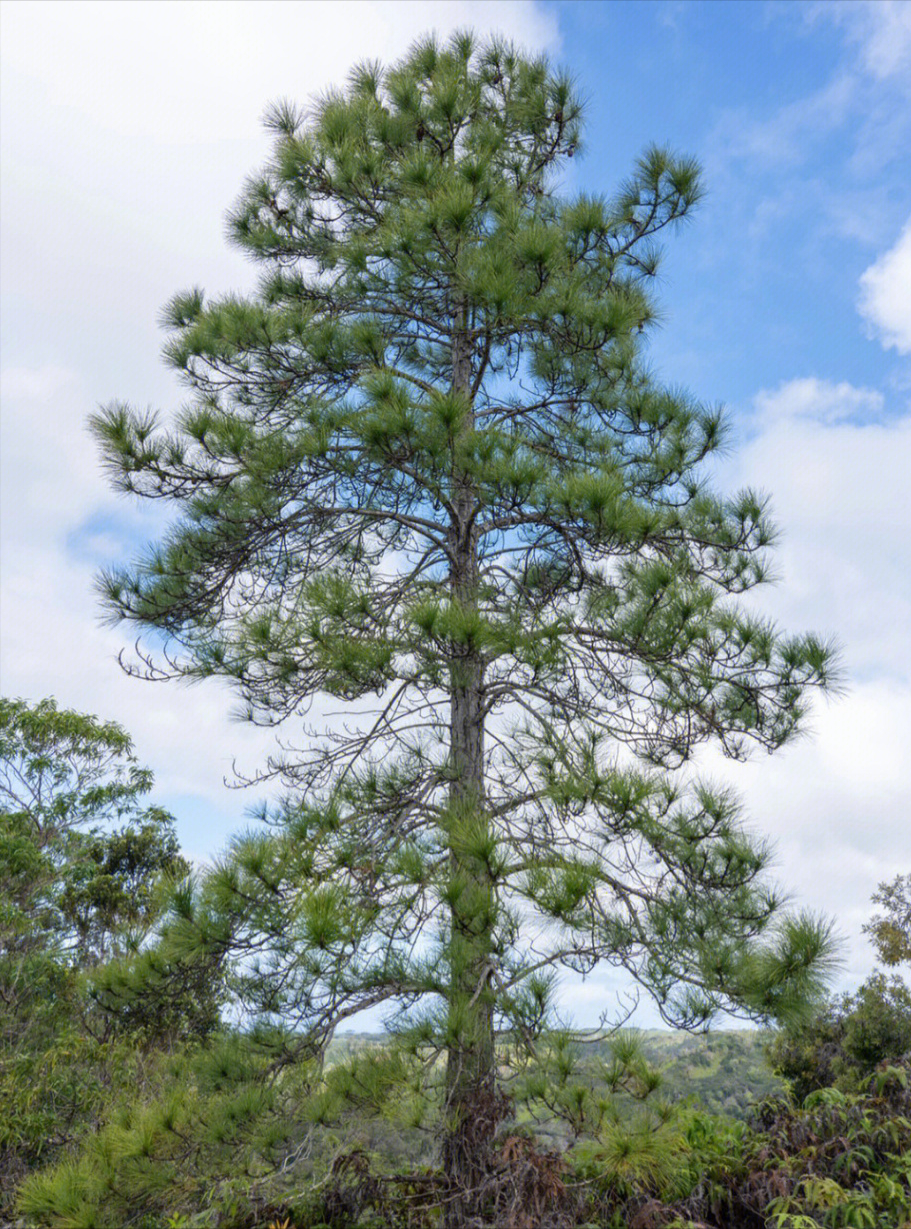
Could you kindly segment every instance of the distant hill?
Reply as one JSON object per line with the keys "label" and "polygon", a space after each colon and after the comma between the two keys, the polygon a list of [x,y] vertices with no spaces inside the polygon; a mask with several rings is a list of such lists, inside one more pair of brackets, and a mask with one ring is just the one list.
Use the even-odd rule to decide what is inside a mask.
{"label": "distant hill", "polygon": [[752,1103],[784,1091],[784,1083],[770,1071],[765,1058],[765,1047],[770,1038],[770,1033],[753,1030],[725,1030],[696,1035],[668,1030],[637,1030],[646,1055],[664,1073],[664,1094],[673,1099],[694,1095],[711,1112],[745,1118]]}
{"label": "distant hill", "polygon": [[[660,1069],[664,1078],[662,1094],[669,1099],[678,1100],[693,1096],[710,1112],[744,1119],[755,1102],[784,1091],[784,1084],[768,1069],[764,1051],[771,1034],[755,1030],[722,1030],[696,1035],[680,1031],[634,1029],[650,1062]],[[329,1049],[329,1063],[342,1061],[353,1052],[370,1047],[381,1047],[386,1039],[384,1034],[362,1033],[344,1033],[336,1036]],[[594,1042],[583,1047],[583,1052],[597,1058],[604,1049],[606,1042]]]}

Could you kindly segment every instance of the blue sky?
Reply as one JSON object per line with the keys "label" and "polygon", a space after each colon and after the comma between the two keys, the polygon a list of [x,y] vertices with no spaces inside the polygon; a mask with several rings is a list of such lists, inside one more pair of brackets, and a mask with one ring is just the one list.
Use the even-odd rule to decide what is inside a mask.
{"label": "blue sky", "polygon": [[669,243],[664,294],[669,324],[658,347],[661,365],[731,404],[751,398],[758,384],[775,384],[792,378],[796,369],[859,383],[881,382],[886,369],[881,348],[870,344],[857,314],[858,278],[908,220],[911,123],[906,66],[881,77],[867,67],[857,41],[870,17],[845,5],[751,3],[666,4],[568,4],[556,6],[565,61],[572,66],[589,101],[590,128],[580,180],[609,189],[650,140],[695,154],[704,167],[708,193],[688,233]]}
{"label": "blue sky", "polygon": [[[652,360],[665,378],[731,410],[735,447],[718,468],[721,483],[769,490],[782,528],[778,584],[756,603],[793,631],[809,627],[837,638],[845,659],[846,695],[813,713],[814,736],[774,758],[734,767],[708,754],[701,767],[738,785],[752,822],[778,844],[777,874],[800,904],[834,915],[847,941],[840,985],[853,987],[870,971],[872,955],[860,932],[877,881],[911,870],[911,579],[911,412],[911,3],[615,2],[295,2],[175,3],[8,0],[2,6],[2,403],[0,677],[4,694],[57,697],[61,703],[122,721],[158,777],[158,797],[178,815],[183,845],[196,858],[210,857],[241,824],[252,797],[223,788],[233,757],[251,769],[269,749],[265,736],[229,721],[231,698],[217,682],[190,690],[127,680],[115,664],[123,633],[99,624],[92,574],[155,532],[157,514],[130,508],[107,491],[83,426],[88,413],[113,397],[169,409],[180,394],[159,358],[158,314],[175,290],[199,283],[212,293],[252,285],[253,271],[224,242],[222,217],[270,146],[258,122],[268,102],[282,95],[305,101],[365,56],[393,59],[427,28],[499,30],[571,69],[588,104],[585,152],[573,162],[565,189],[612,192],[646,144],[663,142],[703,163],[708,193],[692,222],[668,241],[659,285],[664,324],[652,343]],[[597,978],[570,994],[580,1024],[593,1020],[613,984]]]}

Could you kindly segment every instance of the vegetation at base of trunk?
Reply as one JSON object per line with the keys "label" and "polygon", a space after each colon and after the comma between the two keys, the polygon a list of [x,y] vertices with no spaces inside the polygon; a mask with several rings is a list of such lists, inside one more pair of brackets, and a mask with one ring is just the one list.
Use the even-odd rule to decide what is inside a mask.
{"label": "vegetation at base of trunk", "polygon": [[[470,1198],[474,1229],[897,1229],[911,1217],[911,1052],[911,1000],[900,982],[877,977],[804,1023],[804,1038],[826,1053],[816,1069],[819,1087],[794,1101],[805,1073],[804,1052],[775,1097],[754,1099],[741,1120],[714,1113],[700,1092],[716,1089],[724,1105],[741,1104],[747,1077],[759,1091],[772,1076],[754,1066],[769,1038],[752,1033],[732,1032],[699,1036],[622,1030],[598,1041],[547,1031],[538,1036],[534,1061],[509,1058],[509,1038],[498,1043],[498,1068],[519,1068],[510,1096],[492,1099],[478,1133],[486,1160]],[[465,1208],[465,1189],[438,1163],[434,1115],[428,1113],[428,1083],[443,1106],[449,1085],[446,1058],[394,1036],[344,1036],[306,1061],[283,1062],[285,1034],[260,1028],[243,1033],[225,1025],[205,1036],[173,1038],[167,1050],[151,1046],[142,1031],[66,1049],[67,1037],[33,1055],[33,1076],[50,1065],[55,1100],[44,1107],[46,1129],[70,1135],[29,1160],[30,1175],[18,1185],[18,1229],[441,1229],[454,1202]],[[87,1080],[100,1074],[74,1116],[60,1090]],[[784,1032],[769,1049],[783,1068],[798,1038]],[[827,1030],[834,1019],[843,1025],[834,1042]],[[23,1112],[11,1102],[13,1125]]]}
{"label": "vegetation at base of trunk", "polygon": [[[811,693],[832,684],[832,653],[816,636],[782,634],[738,600],[766,579],[773,531],[762,496],[713,492],[705,465],[726,439],[722,412],[657,379],[644,350],[658,311],[651,291],[660,256],[656,241],[690,215],[702,192],[697,166],[663,149],[649,149],[613,197],[561,192],[561,176],[582,144],[582,107],[568,76],[496,39],[482,43],[466,32],[441,45],[428,38],[392,67],[363,63],[305,114],[286,103],[273,108],[274,158],[248,185],[229,222],[233,239],[263,270],[257,292],[210,301],[197,289],[177,296],[166,309],[167,357],[188,388],[188,404],[169,425],[118,402],[93,420],[115,486],[138,497],[164,500],[175,515],[168,533],[131,567],[112,569],[101,581],[110,614],[153,634],[133,668],[161,677],[230,679],[252,721],[295,726],[262,774],[282,780],[286,795],[170,913],[164,947],[183,968],[225,966],[236,1017],[271,1034],[275,1075],[318,1059],[341,1022],[378,1003],[396,1014],[402,1053],[428,1073],[447,1182],[446,1224],[464,1225],[497,1162],[498,1129],[549,1028],[555,976],[613,964],[652,994],[667,1022],[696,1029],[727,1009],[765,1020],[796,1016],[822,991],[833,948],[826,924],[786,913],[764,874],[770,853],[744,829],[732,795],[678,772],[706,742],[734,757],[781,747],[800,731]],[[328,696],[345,714],[315,731],[296,723]],[[501,1070],[497,1039],[509,1039],[510,1067]]]}
{"label": "vegetation at base of trunk", "polygon": [[[494,1138],[482,1189],[476,1193],[476,1226],[492,1229],[897,1229],[911,1214],[911,1059],[882,1063],[860,1091],[848,1095],[833,1087],[810,1095],[801,1106],[782,1099],[758,1104],[748,1124],[718,1117],[691,1103],[635,1108],[602,1124],[597,1136],[567,1152],[537,1139],[522,1125],[508,1124]],[[190,1061],[162,1063],[157,1097],[140,1107],[123,1105],[99,1134],[88,1136],[76,1159],[28,1180],[19,1203],[25,1225],[56,1229],[112,1229],[131,1224],[143,1229],[277,1229],[439,1229],[453,1188],[439,1167],[415,1164],[414,1138],[390,1116],[385,1135],[371,1135],[364,1123],[330,1131],[318,1126],[315,1102],[292,1122],[292,1106],[301,1104],[297,1086],[244,1093],[244,1065],[258,1062],[255,1051],[236,1042],[216,1044]],[[296,1141],[293,1166],[284,1172],[278,1158]],[[228,1160],[242,1142],[246,1161],[239,1169]]]}

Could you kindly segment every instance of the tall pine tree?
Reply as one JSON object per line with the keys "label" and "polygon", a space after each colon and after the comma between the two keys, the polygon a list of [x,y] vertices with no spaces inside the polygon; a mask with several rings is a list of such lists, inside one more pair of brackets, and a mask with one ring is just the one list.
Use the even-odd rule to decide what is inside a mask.
{"label": "tall pine tree", "polygon": [[257,293],[210,302],[196,289],[169,304],[167,358],[188,385],[190,400],[171,427],[116,403],[93,422],[118,487],[174,507],[173,528],[142,560],[103,579],[111,612],[155,633],[148,668],[184,678],[228,677],[253,720],[274,723],[332,709],[321,738],[309,729],[269,765],[288,788],[272,830],[243,837],[209,880],[203,906],[184,900],[184,919],[200,943],[235,953],[237,1000],[256,1018],[284,1022],[299,1045],[322,1047],[340,1021],[375,1003],[396,1004],[446,1056],[442,1151],[448,1176],[465,1190],[479,1184],[497,1121],[497,1030],[534,1044],[556,973],[619,966],[653,995],[668,1022],[693,1028],[731,1007],[759,1016],[787,1016],[815,989],[830,952],[825,926],[785,915],[763,876],[768,850],[743,832],[734,798],[677,772],[705,742],[736,758],[784,744],[799,731],[809,692],[830,682],[831,653],[812,635],[784,636],[737,600],[764,580],[772,532],[763,501],[750,491],[723,498],[708,487],[704,465],[725,438],[721,413],[658,381],[642,356],[654,312],[655,237],[684,218],[701,195],[696,166],[652,148],[614,199],[560,193],[558,176],[580,146],[581,106],[569,79],[503,43],[462,34],[443,46],[428,38],[392,68],[363,64],[305,115],[284,104],[271,113],[275,156],[230,217],[233,240],[264,269]]}

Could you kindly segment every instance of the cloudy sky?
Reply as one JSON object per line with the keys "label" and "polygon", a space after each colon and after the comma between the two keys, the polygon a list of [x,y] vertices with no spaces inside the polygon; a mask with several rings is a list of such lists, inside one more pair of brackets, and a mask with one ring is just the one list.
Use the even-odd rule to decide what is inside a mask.
{"label": "cloudy sky", "polygon": [[[824,631],[842,646],[846,694],[814,711],[812,736],[777,756],[734,767],[709,757],[704,768],[739,785],[751,823],[778,845],[777,875],[799,903],[835,917],[847,944],[839,985],[853,988],[871,969],[871,951],[860,933],[877,882],[911,870],[911,184],[911,3],[896,3],[512,2],[334,2],[53,2],[6,0],[2,5],[2,429],[0,667],[3,693],[35,699],[54,694],[60,703],[122,722],[157,775],[157,797],[178,816],[183,847],[196,859],[209,858],[241,824],[252,797],[222,784],[233,760],[252,769],[269,748],[265,735],[230,721],[231,697],[215,683],[192,689],[129,680],[116,665],[124,634],[100,624],[92,585],[98,566],[125,557],[157,531],[157,521],[108,492],[83,425],[90,411],[114,398],[167,409],[179,403],[178,388],[159,360],[158,314],[175,291],[197,283],[212,293],[252,286],[253,270],[224,242],[223,215],[270,147],[259,121],[270,99],[306,99],[340,79],[359,57],[392,59],[428,28],[498,30],[570,67],[587,101],[588,140],[565,188],[611,192],[645,144],[668,143],[702,162],[709,192],[692,225],[670,240],[662,273],[663,328],[653,343],[653,363],[669,381],[730,408],[736,445],[720,467],[719,482],[769,490],[782,530],[777,585],[758,600],[784,627]],[[565,992],[580,1024],[590,1022],[605,1003],[606,982]]]}

